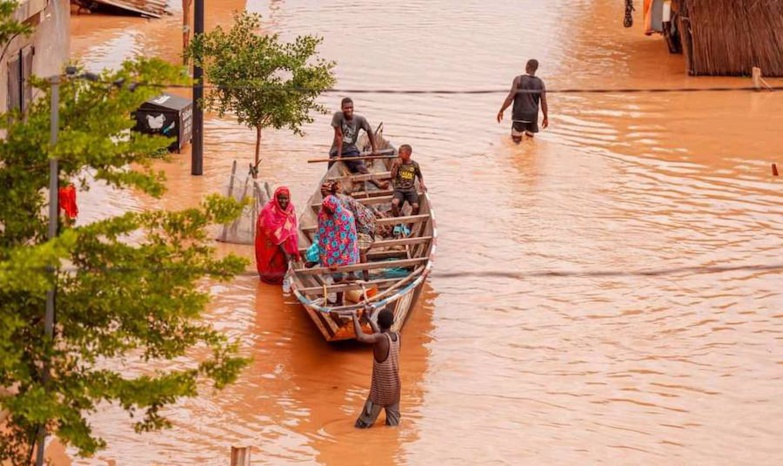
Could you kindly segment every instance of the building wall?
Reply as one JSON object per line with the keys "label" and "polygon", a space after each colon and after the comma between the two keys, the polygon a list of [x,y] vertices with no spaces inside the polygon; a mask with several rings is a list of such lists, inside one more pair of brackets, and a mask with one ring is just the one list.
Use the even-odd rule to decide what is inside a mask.
{"label": "building wall", "polygon": [[[70,0],[20,0],[16,15],[17,20],[26,22],[33,26],[33,33],[27,37],[18,37],[11,41],[0,61],[0,113],[7,112],[9,103],[9,66],[19,55],[20,51],[32,54],[27,64],[32,65],[30,71],[34,76],[45,77],[61,73],[63,68],[69,57],[70,41]],[[32,98],[38,97],[34,94]]]}

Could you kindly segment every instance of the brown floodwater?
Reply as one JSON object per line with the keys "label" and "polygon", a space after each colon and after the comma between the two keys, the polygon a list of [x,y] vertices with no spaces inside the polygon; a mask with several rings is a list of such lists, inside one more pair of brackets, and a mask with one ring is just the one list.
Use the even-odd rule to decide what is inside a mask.
{"label": "brown floodwater", "polygon": [[[355,431],[352,425],[369,387],[371,352],[355,345],[328,346],[301,309],[279,290],[248,276],[209,285],[214,298],[206,317],[212,324],[242,342],[243,352],[255,359],[233,387],[182,402],[168,410],[174,429],[137,436],[123,411],[108,405],[92,416],[94,431],[108,441],[108,449],[78,465],[228,465],[230,446],[252,446],[254,464],[496,464],[672,464],[780,464],[783,460],[783,288],[782,283],[783,181],[771,176],[770,163],[783,163],[783,94],[737,92],[658,94],[550,94],[551,128],[518,147],[508,140],[509,124],[493,121],[505,94],[453,95],[353,94],[356,108],[397,144],[411,143],[429,185],[441,234],[434,272],[405,330],[402,361],[402,427]],[[682,56],[669,55],[661,38],[642,35],[640,14],[633,29],[622,28],[622,3],[614,0],[413,1],[208,0],[207,27],[230,24],[233,9],[262,13],[265,28],[288,38],[308,32],[323,36],[322,56],[336,61],[339,89],[506,89],[530,56],[541,60],[540,74],[550,88],[747,86],[749,79],[687,77]],[[80,196],[81,223],[137,208],[187,208],[206,194],[223,190],[233,159],[245,164],[252,158],[254,132],[209,115],[205,126],[205,176],[190,177],[190,155],[185,152],[161,167],[168,174],[170,191],[159,201],[99,188]],[[98,16],[74,17],[72,50],[91,70],[115,65],[136,52],[179,61],[181,19],[176,15],[158,20]],[[332,139],[327,116],[318,116],[303,139],[282,131],[264,133],[261,176],[275,185],[289,185],[296,206],[303,206],[325,167],[304,162],[324,155]],[[145,370],[140,362],[116,363],[129,374]],[[217,246],[251,258],[251,246]],[[336,110],[342,94],[326,94],[321,101]]]}

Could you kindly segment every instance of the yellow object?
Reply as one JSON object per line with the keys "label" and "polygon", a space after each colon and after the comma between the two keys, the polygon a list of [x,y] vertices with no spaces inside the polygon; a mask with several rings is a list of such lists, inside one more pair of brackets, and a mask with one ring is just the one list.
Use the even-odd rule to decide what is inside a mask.
{"label": "yellow object", "polygon": [[[345,300],[354,303],[359,303],[364,301],[362,290],[350,290],[345,292]],[[377,294],[378,290],[376,286],[367,289],[367,298],[373,297]]]}

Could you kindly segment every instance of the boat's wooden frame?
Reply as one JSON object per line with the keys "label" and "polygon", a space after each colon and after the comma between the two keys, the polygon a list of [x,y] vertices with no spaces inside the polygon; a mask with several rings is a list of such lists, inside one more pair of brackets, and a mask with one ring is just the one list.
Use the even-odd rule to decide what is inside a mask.
{"label": "boat's wooden frame", "polygon": [[[392,310],[395,316],[392,331],[401,331],[421,293],[424,283],[432,268],[437,239],[435,216],[428,193],[421,192],[417,182],[419,193],[419,214],[415,216],[407,215],[397,218],[378,218],[379,224],[393,225],[404,223],[412,229],[407,238],[377,238],[369,252],[367,263],[340,267],[333,271],[320,267],[306,268],[301,264],[292,263],[286,277],[292,292],[313,321],[325,339],[330,342],[356,338],[351,316],[358,311],[366,309],[371,319],[376,319],[379,311],[385,308]],[[319,187],[327,180],[340,179],[344,191],[351,192],[357,200],[385,212],[391,210],[391,190],[380,190],[366,180],[373,179],[389,179],[389,171],[394,158],[369,157],[365,162],[372,175],[352,175],[343,162],[337,162],[328,170],[316,186],[313,194],[303,208],[299,222],[299,248],[303,253],[312,243],[317,227],[317,216],[322,199]],[[331,273],[367,270],[371,273],[392,267],[407,269],[409,274],[396,278],[371,278],[368,283],[361,280],[336,284],[330,282]],[[346,300],[345,305],[338,307],[328,303],[328,296],[333,293],[364,289],[377,286],[377,294],[358,303],[350,303]],[[375,133],[378,150],[396,150],[382,135],[382,124]],[[369,150],[368,141],[365,136],[357,146]],[[368,325],[364,324],[364,332],[371,332]],[[403,214],[409,213],[407,206]]]}

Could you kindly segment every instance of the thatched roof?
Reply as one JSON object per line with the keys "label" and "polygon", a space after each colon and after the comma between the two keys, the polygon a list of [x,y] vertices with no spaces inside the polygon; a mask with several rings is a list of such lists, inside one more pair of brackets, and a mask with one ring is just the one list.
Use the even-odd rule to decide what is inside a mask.
{"label": "thatched roof", "polygon": [[750,75],[753,67],[760,67],[764,76],[783,76],[783,0],[675,0],[674,9],[679,12],[681,20],[680,31],[690,73],[702,75]]}

